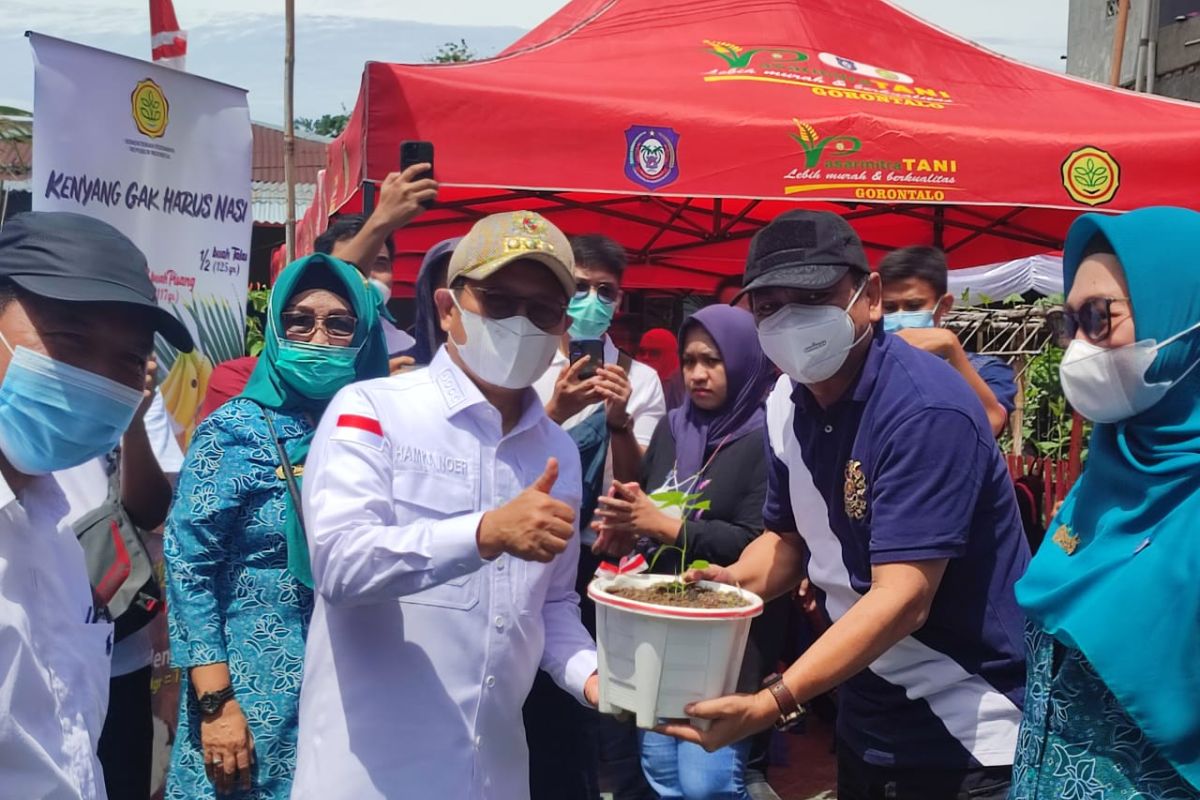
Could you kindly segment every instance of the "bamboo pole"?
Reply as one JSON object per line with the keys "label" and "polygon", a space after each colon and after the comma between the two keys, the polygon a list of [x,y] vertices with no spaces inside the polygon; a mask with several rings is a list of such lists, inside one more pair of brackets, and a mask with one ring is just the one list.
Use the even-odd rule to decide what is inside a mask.
{"label": "bamboo pole", "polygon": [[1113,44],[1111,69],[1110,74],[1110,85],[1115,87],[1120,85],[1120,79],[1124,47],[1127,29],[1130,0],[1120,0]]}
{"label": "bamboo pole", "polygon": [[293,0],[285,0],[285,29],[284,122],[284,175],[286,187],[286,204],[285,247],[286,259],[288,263],[295,259],[296,249],[295,168],[294,164],[295,148],[293,103],[294,77],[294,46],[295,42],[294,27],[295,5]]}

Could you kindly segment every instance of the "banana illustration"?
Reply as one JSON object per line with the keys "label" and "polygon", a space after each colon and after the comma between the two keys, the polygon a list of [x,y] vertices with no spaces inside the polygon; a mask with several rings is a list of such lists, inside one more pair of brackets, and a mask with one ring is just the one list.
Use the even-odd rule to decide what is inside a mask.
{"label": "banana illustration", "polygon": [[213,368],[211,361],[197,349],[189,353],[179,353],[171,369],[162,384],[161,392],[165,406],[177,424],[184,429],[185,442],[189,441],[197,412],[204,397]]}

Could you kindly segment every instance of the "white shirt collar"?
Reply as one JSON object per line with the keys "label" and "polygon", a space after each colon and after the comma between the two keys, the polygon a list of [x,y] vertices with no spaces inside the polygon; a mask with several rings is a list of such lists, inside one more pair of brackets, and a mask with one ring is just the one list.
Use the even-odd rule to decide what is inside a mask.
{"label": "white shirt collar", "polygon": [[5,478],[0,473],[0,509],[6,506],[17,499],[16,495],[8,484]]}
{"label": "white shirt collar", "polygon": [[[430,373],[444,403],[444,413],[448,419],[469,409],[482,407],[493,408],[467,373],[449,356],[446,345],[442,345],[432,359],[429,367]],[[513,436],[538,424],[545,416],[544,406],[533,388],[527,388],[522,395],[523,405],[521,417],[507,436]]]}

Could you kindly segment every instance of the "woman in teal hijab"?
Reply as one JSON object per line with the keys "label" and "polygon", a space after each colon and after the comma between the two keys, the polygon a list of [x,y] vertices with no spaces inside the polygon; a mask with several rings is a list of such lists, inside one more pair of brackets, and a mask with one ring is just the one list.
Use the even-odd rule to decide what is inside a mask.
{"label": "woman in teal hijab", "polygon": [[241,800],[285,800],[290,795],[295,756],[299,695],[306,633],[313,605],[307,547],[293,489],[298,493],[303,465],[320,416],[335,393],[350,382],[387,375],[387,357],[374,293],[354,267],[320,253],[290,264],[280,275],[270,295],[264,350],[243,393],[214,411],[197,427],[180,477],[178,492],[165,532],[169,631],[174,665],[181,668],[179,723],[164,795],[172,800],[231,797]]}
{"label": "woman in teal hijab", "polygon": [[1185,800],[1200,797],[1200,372],[1194,369],[1200,361],[1200,213],[1176,208],[1145,208],[1118,217],[1084,214],[1070,229],[1064,251],[1066,333],[1072,338],[1060,368],[1064,392],[1076,410],[1096,422],[1085,470],[1051,524],[1046,539],[1015,592],[1030,621],[1029,683],[1013,778],[1012,800]]}

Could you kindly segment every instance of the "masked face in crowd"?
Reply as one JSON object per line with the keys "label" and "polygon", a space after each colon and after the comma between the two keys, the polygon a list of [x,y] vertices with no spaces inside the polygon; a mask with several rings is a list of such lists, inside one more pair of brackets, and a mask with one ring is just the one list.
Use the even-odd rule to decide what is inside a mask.
{"label": "masked face in crowd", "polygon": [[1173,383],[1147,383],[1146,376],[1160,349],[1186,331],[1157,344],[1152,340],[1138,343],[1128,285],[1117,257],[1110,253],[1094,253],[1082,261],[1063,308],[1064,328],[1060,333],[1066,350],[1060,368],[1063,390],[1074,409],[1095,422],[1109,423],[1130,417],[1150,407],[1164,395]]}
{"label": "masked face in crowd", "polygon": [[821,383],[835,376],[844,365],[852,349],[870,336],[874,325],[882,316],[880,280],[875,274],[864,280],[848,273],[828,290],[802,290],[791,288],[775,287],[752,290],[752,304],[762,349],[773,363],[797,382],[808,385]]}
{"label": "masked face in crowd", "polygon": [[547,268],[538,262],[524,259],[507,265],[483,281],[459,280],[451,289],[439,289],[435,295],[442,327],[448,333],[448,345],[462,367],[485,384],[505,389],[523,389],[533,384],[548,368],[559,343],[570,322],[567,312],[567,301],[561,284]]}
{"label": "masked face in crowd", "polygon": [[910,328],[926,328],[939,327],[945,314],[953,305],[953,294],[939,295],[933,285],[920,278],[910,277],[896,280],[890,280],[883,284],[882,293],[884,329],[889,332]]}
{"label": "masked face in crowd", "polygon": [[320,400],[330,398],[341,388],[354,380],[359,347],[352,347],[358,321],[348,300],[329,289],[314,288],[298,291],[289,298],[281,315],[282,331],[277,366],[287,382],[307,397]]}
{"label": "masked face in crowd", "polygon": [[577,289],[569,304],[568,312],[572,320],[569,332],[571,339],[598,339],[606,333],[611,325],[621,294],[618,276],[606,269],[577,263],[575,270]]}
{"label": "masked face in crowd", "polygon": [[0,450],[13,469],[32,476],[69,468],[111,451],[118,444],[143,399],[146,363],[153,346],[152,322],[135,307],[120,303],[56,301],[21,292],[0,307]]}

